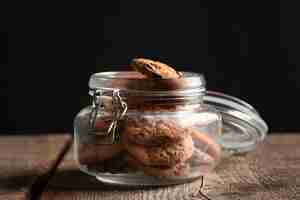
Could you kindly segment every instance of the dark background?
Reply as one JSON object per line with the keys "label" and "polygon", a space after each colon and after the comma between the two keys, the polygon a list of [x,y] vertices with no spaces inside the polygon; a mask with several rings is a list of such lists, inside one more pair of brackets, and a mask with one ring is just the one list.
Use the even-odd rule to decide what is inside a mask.
{"label": "dark background", "polygon": [[[107,70],[116,70],[126,66],[133,57],[146,57],[160,60],[178,68],[177,69],[204,73],[208,82],[208,89],[221,91],[242,98],[257,108],[269,125],[272,132],[293,131],[300,131],[299,115],[300,111],[300,70],[299,13],[296,5],[285,1],[255,4],[252,0],[248,2],[212,1],[159,1],[109,1],[105,4],[85,6],[81,4],[55,5],[39,5],[39,9],[23,9],[20,4],[21,12],[16,9],[14,13],[0,12],[0,23],[1,113],[0,133],[17,133],[32,132],[36,133],[72,131],[73,118],[80,109],[90,103],[87,82],[92,73]],[[5,11],[3,5],[0,10]]]}

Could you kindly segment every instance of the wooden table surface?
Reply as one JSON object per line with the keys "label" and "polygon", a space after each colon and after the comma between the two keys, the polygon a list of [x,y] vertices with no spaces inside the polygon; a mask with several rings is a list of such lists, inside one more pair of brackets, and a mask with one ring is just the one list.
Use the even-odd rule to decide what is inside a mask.
{"label": "wooden table surface", "polygon": [[[70,135],[66,134],[44,134],[37,136],[0,136],[0,175],[0,200],[25,199],[58,200],[94,200],[98,199],[105,200],[127,200],[177,199],[196,200],[204,199],[198,192],[201,185],[201,179],[192,183],[169,187],[157,188],[150,188],[128,189],[105,186],[98,182],[92,177],[86,175],[78,171],[78,169],[73,159]],[[204,178],[204,186],[202,190],[211,200],[252,200],[256,199],[267,200],[293,200],[291,199],[300,200],[300,134],[271,134],[255,151],[245,155],[235,156],[225,159],[221,162],[215,171]]]}
{"label": "wooden table surface", "polygon": [[13,136],[9,135],[1,135],[0,138],[0,200],[12,200],[35,199],[41,192],[43,186],[47,184],[50,174],[58,164],[59,160],[71,139],[70,135],[62,134],[54,134],[50,135],[44,134],[32,136],[32,135]]}

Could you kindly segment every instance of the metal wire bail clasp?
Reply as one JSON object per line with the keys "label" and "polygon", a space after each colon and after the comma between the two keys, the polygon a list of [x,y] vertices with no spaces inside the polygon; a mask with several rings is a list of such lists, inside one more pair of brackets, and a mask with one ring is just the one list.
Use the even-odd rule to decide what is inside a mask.
{"label": "metal wire bail clasp", "polygon": [[107,131],[105,132],[99,132],[95,131],[95,124],[101,105],[101,101],[102,91],[100,90],[95,90],[91,92],[91,94],[93,98],[92,109],[90,114],[89,121],[90,133],[101,136],[110,136],[109,138],[110,142],[105,142],[102,144],[112,144],[116,142],[118,137],[118,133],[116,131],[117,126],[119,121],[123,118],[127,111],[127,105],[122,99],[120,95],[119,90],[113,90],[112,93],[112,121],[108,127]]}
{"label": "metal wire bail clasp", "polygon": [[101,98],[100,98],[102,94],[102,91],[100,90],[95,90],[97,89],[93,90],[92,90],[89,92],[92,97],[92,106],[91,111],[89,117],[89,128],[90,130],[94,130],[95,126],[95,122],[99,111],[99,105],[101,105],[102,101],[101,103]]}

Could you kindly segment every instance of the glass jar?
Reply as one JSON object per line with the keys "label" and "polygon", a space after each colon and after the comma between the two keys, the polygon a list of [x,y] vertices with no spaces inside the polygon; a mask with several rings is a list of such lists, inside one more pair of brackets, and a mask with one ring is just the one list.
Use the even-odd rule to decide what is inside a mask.
{"label": "glass jar", "polygon": [[233,97],[219,93],[206,91],[204,75],[188,72],[182,72],[183,76],[178,79],[146,79],[137,72],[122,71],[124,72],[104,72],[93,74],[89,80],[90,94],[92,98],[92,104],[79,112],[74,121],[75,143],[75,158],[82,171],[95,177],[103,183],[122,185],[170,185],[188,182],[196,179],[210,172],[219,162],[224,152],[231,153],[245,152],[255,148],[258,142],[263,140],[268,128],[256,110],[246,103]]}

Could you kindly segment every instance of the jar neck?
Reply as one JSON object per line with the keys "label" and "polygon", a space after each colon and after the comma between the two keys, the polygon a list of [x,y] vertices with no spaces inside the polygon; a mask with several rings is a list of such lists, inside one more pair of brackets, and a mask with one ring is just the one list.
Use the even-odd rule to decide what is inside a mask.
{"label": "jar neck", "polygon": [[[168,111],[187,110],[192,109],[199,106],[203,103],[203,99],[205,92],[204,90],[186,91],[167,92],[163,92],[155,91],[157,92],[149,91],[118,91],[101,89],[100,92],[100,99],[101,103],[98,105],[103,106],[107,110],[112,109],[113,105],[117,103],[124,102],[127,106],[127,110],[150,111]],[[91,90],[94,91],[89,94],[93,94],[95,90]],[[117,96],[120,98],[115,98]]]}
{"label": "jar neck", "polygon": [[164,99],[154,98],[136,98],[138,97],[133,98],[127,97],[129,98],[124,99],[127,105],[129,112],[130,110],[147,111],[159,111],[157,112],[166,111],[171,111],[169,112],[177,111],[181,111],[190,110],[200,106],[203,102],[203,98],[201,97],[189,98],[172,98],[172,97]]}

